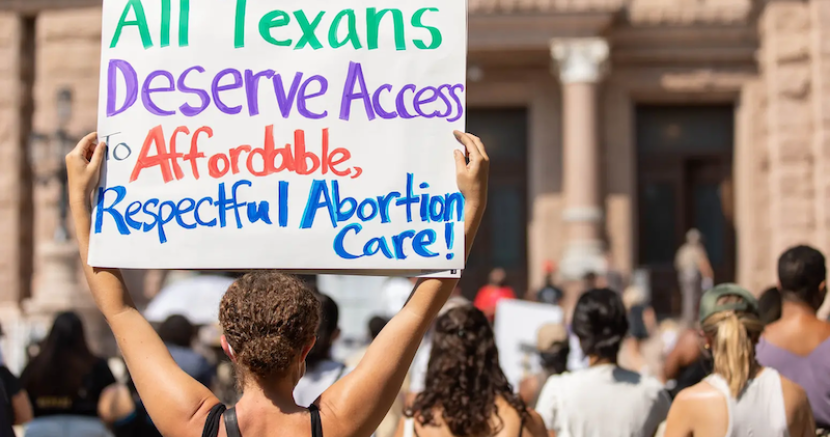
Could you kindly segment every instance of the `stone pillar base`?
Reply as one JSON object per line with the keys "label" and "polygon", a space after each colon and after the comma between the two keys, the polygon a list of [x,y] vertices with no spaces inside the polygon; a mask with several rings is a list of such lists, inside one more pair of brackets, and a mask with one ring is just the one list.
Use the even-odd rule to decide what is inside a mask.
{"label": "stone pillar base", "polygon": [[601,241],[572,241],[566,246],[564,254],[559,266],[562,279],[566,281],[580,281],[587,273],[594,273],[598,275],[602,275],[606,273],[606,263],[604,258],[603,245]]}

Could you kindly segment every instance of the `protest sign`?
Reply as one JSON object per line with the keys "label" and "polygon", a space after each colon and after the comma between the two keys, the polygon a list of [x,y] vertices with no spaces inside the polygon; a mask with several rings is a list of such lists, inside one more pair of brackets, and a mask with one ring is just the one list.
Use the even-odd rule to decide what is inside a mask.
{"label": "protest sign", "polygon": [[104,267],[205,269],[276,268],[291,270],[455,270],[464,268],[463,199],[456,186],[453,150],[462,148],[452,136],[452,130],[465,130],[466,2],[427,0],[152,0],[106,0],[103,7],[102,54],[98,133],[108,145],[105,172],[95,198],[89,264]]}
{"label": "protest sign", "polygon": [[563,313],[560,307],[552,305],[525,301],[503,299],[497,305],[494,330],[495,339],[499,349],[499,360],[502,368],[510,383],[517,389],[523,377],[542,371],[536,347],[538,330],[545,324],[554,323],[563,323]]}

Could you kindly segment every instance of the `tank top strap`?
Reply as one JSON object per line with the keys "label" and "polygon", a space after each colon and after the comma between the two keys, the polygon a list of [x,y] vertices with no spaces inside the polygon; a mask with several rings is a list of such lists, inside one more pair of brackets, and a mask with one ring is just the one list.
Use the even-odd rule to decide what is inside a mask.
{"label": "tank top strap", "polygon": [[406,437],[415,437],[415,422],[414,418],[406,418],[405,420],[404,427],[404,431],[403,436]]}
{"label": "tank top strap", "polygon": [[736,402],[731,393],[728,383],[720,374],[712,373],[703,380],[708,383],[724,396],[727,406],[728,422],[726,436],[731,436],[733,427],[733,416],[735,409]]}
{"label": "tank top strap", "polygon": [[311,423],[312,437],[323,437],[323,433],[322,424],[321,420],[319,407],[315,404],[311,404],[309,408],[311,419]]}
{"label": "tank top strap", "polygon": [[206,419],[205,424],[203,430],[202,437],[218,437],[220,426],[220,421],[224,412],[226,411],[225,405],[220,403],[214,406],[210,411]]}

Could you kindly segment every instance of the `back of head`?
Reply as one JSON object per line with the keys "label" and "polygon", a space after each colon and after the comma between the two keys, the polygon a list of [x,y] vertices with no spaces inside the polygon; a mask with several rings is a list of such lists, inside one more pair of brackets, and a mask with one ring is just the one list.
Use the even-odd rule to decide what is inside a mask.
{"label": "back of head", "polygon": [[801,245],[787,250],[778,259],[778,276],[783,299],[804,302],[817,310],[821,305],[824,299],[825,290],[824,288],[827,274],[825,262],[825,258],[821,252],[811,247]]}
{"label": "back of head", "polygon": [[537,332],[537,350],[539,354],[543,368],[546,373],[553,375],[564,373],[567,369],[568,356],[570,351],[569,336],[567,329],[563,324],[558,324],[554,323],[543,325]]}
{"label": "back of head", "polygon": [[331,358],[331,351],[336,335],[339,331],[338,325],[339,321],[339,309],[335,301],[325,294],[319,293],[315,294],[320,303],[320,321],[315,344],[305,360],[309,367],[313,367],[320,362]]}
{"label": "back of head", "polygon": [[320,302],[311,291],[295,277],[272,271],[256,271],[244,275],[232,284],[221,301],[219,319],[229,346],[233,349],[236,360],[243,377],[250,374],[258,378],[267,378],[284,375],[289,369],[289,365],[298,360],[304,347],[310,344],[315,338],[320,317]]}
{"label": "back of head", "polygon": [[758,301],[760,319],[765,326],[776,321],[781,318],[782,304],[782,299],[780,291],[777,287],[770,287],[761,295]]}
{"label": "back of head", "polygon": [[498,414],[496,400],[501,397],[512,406],[524,417],[527,413],[525,405],[516,395],[500,367],[493,331],[485,315],[480,310],[468,305],[452,308],[436,320],[433,342],[424,391],[418,395],[407,415],[426,425],[436,425],[435,414],[441,414],[443,422],[455,436],[495,435],[501,428],[500,424],[493,426],[493,416]]}
{"label": "back of head", "polygon": [[389,320],[385,318],[377,316],[375,316],[370,319],[368,327],[369,327],[369,331],[370,335],[373,340],[378,336],[384,327],[385,327]]}
{"label": "back of head", "polygon": [[686,232],[686,242],[689,244],[699,244],[702,240],[702,236],[699,230],[693,228]]}
{"label": "back of head", "polygon": [[746,290],[734,284],[721,284],[706,292],[701,298],[700,311],[701,328],[709,343],[714,361],[714,372],[726,380],[733,396],[738,397],[750,378],[755,364],[755,348],[764,326],[760,319],[757,300]]}
{"label": "back of head", "polygon": [[621,344],[627,333],[629,325],[626,310],[618,294],[611,289],[593,289],[584,293],[577,302],[572,319],[572,328],[574,333],[579,339],[583,352],[589,356],[594,356],[616,362]]}
{"label": "back of head", "polygon": [[190,347],[195,333],[195,328],[186,317],[179,315],[172,315],[163,322],[159,328],[158,333],[161,339],[166,343],[185,348]]}
{"label": "back of head", "polygon": [[84,378],[91,370],[95,362],[95,358],[90,351],[86,341],[83,323],[80,317],[74,312],[63,312],[56,316],[53,325],[38,354],[29,364],[21,377],[21,384],[32,396],[43,395],[76,396],[80,389]]}
{"label": "back of head", "polygon": [[506,271],[502,268],[494,268],[490,273],[489,277],[489,281],[490,285],[492,285],[501,287],[506,285],[507,281],[507,276]]}

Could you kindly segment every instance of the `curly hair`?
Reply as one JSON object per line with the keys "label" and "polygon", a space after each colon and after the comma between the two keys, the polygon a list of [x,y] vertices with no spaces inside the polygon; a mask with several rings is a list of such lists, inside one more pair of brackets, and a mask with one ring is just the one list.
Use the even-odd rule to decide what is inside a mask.
{"label": "curly hair", "polygon": [[316,336],[320,317],[320,303],[311,290],[295,277],[272,271],[257,271],[246,274],[237,280],[229,287],[220,304],[219,320],[228,344],[233,348],[238,363],[243,369],[260,378],[266,378],[284,373],[301,352]]}
{"label": "curly hair", "polygon": [[[523,419],[528,417],[527,407],[514,391],[500,367],[494,335],[486,316],[479,310],[471,306],[463,306],[452,309],[437,319],[434,331],[432,348],[426,376],[425,390],[418,395],[413,404],[406,412],[406,417],[415,417],[420,424],[428,426],[438,426],[435,414],[440,414],[443,421],[455,436],[483,436],[498,433],[503,427],[496,402],[500,396],[518,412]],[[494,414],[500,423],[494,427],[490,421]]]}

